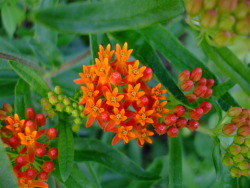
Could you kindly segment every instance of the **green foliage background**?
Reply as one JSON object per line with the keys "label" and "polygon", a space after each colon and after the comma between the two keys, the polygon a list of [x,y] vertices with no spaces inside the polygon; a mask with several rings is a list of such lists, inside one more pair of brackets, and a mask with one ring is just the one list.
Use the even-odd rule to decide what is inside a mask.
{"label": "green foliage background", "polygon": [[[113,49],[116,43],[122,44],[127,41],[130,48],[134,49],[132,58],[139,59],[141,63],[153,69],[155,79],[161,82],[169,91],[169,100],[178,102],[169,105],[183,104],[192,108],[178,87],[176,78],[179,72],[186,69],[191,70],[196,67],[202,67],[204,77],[215,79],[214,95],[210,100],[214,106],[214,110],[204,117],[201,122],[201,127],[197,132],[191,133],[185,129],[177,138],[169,138],[165,135],[153,137],[153,144],[140,148],[134,140],[128,144],[120,143],[111,147],[112,133],[105,133],[96,126],[86,129],[84,121],[78,135],[72,132],[70,128],[73,122],[69,119],[59,123],[57,117],[49,121],[49,126],[59,126],[60,135],[58,143],[59,151],[59,158],[55,170],[49,180],[49,187],[95,187],[99,188],[122,187],[136,188],[145,187],[186,187],[190,188],[231,187],[250,187],[249,178],[244,177],[236,179],[231,177],[226,167],[222,166],[221,159],[221,143],[226,146],[232,142],[230,138],[223,138],[220,131],[215,132],[211,131],[221,119],[223,114],[232,106],[242,106],[250,109],[250,88],[249,47],[244,39],[230,47],[217,48],[210,46],[204,41],[198,47],[197,31],[193,31],[185,22],[184,6],[182,0],[104,0],[100,1],[60,0],[0,0],[1,13],[0,42],[0,104],[9,103],[15,107],[15,112],[24,118],[24,109],[32,105],[37,111],[42,111],[39,101],[55,86],[60,85],[66,94],[72,95],[78,86],[73,81],[81,70],[83,64],[92,64],[97,54],[99,44],[106,45],[111,42]],[[17,183],[11,170],[10,165],[1,142],[0,144],[0,187],[6,188],[17,187]],[[234,53],[243,46],[246,47],[240,53]]]}

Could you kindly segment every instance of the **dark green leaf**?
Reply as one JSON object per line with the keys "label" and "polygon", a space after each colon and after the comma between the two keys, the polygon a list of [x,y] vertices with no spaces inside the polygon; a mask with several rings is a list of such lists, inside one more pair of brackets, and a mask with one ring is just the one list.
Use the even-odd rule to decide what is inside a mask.
{"label": "dark green leaf", "polygon": [[221,97],[228,92],[231,88],[235,86],[236,83],[232,80],[231,79],[225,82],[215,86],[214,88],[213,86],[213,96],[217,96],[215,97],[219,98]]}
{"label": "dark green leaf", "polygon": [[70,124],[64,121],[59,121],[59,136],[58,147],[59,153],[58,158],[59,168],[62,180],[65,182],[69,177],[71,173],[73,167],[74,161],[74,140],[73,135]]}
{"label": "dark green leaf", "polygon": [[160,59],[157,54],[150,45],[146,42],[145,41],[138,32],[134,31],[127,31],[129,32],[124,32],[112,35],[117,40],[121,43],[128,42],[130,48],[133,48],[134,50],[132,55],[137,58],[140,62],[148,67],[152,68],[153,71],[158,79],[163,85],[165,87],[172,93],[174,97],[182,103],[186,104],[188,106],[190,105],[184,95],[175,83],[172,78],[172,77],[169,72],[163,64],[163,63]]}
{"label": "dark green leaf", "polygon": [[30,87],[24,80],[20,79],[19,80],[16,85],[15,90],[15,113],[17,113],[18,114],[20,118],[24,119],[25,117],[25,110],[26,108],[31,106],[31,102]]}
{"label": "dark green leaf", "polygon": [[245,92],[249,95],[250,95],[250,86],[249,88],[250,79],[249,74],[250,76],[250,69],[246,66],[228,49],[226,47],[222,48],[217,48],[209,46],[205,41],[201,44],[205,52],[210,59],[216,64],[219,69],[223,72],[230,78],[239,84]]}
{"label": "dark green leaf", "polygon": [[11,61],[9,61],[9,63],[15,72],[25,81],[29,84],[31,88],[33,88],[36,92],[42,96],[46,96],[46,95],[50,90],[47,84],[46,83],[38,73],[33,69],[27,66],[17,62]]}
{"label": "dark green leaf", "polygon": [[217,176],[217,181],[220,180],[221,177],[223,172],[223,168],[221,160],[222,160],[221,157],[220,142],[219,138],[218,137],[214,137],[214,147],[212,157],[213,155],[213,161],[215,169]]}
{"label": "dark green leaf", "polygon": [[81,138],[77,138],[75,141],[75,161],[94,161],[105,165],[115,171],[121,174],[134,179],[147,180],[156,180],[160,178],[156,175],[154,175],[149,173],[144,170],[122,153],[110,146],[105,144],[98,140]]}
{"label": "dark green leaf", "polygon": [[12,13],[16,11],[14,10],[16,10],[14,6],[10,5],[6,5],[1,8],[1,13],[2,21],[4,28],[10,37],[12,37],[16,29],[17,23],[17,21],[15,17],[15,14]]}
{"label": "dark green leaf", "polygon": [[182,149],[181,141],[180,136],[172,138],[170,137],[168,138],[169,144],[169,188],[182,188]]}
{"label": "dark green leaf", "polygon": [[7,155],[6,154],[1,138],[0,141],[0,157],[1,161],[0,174],[0,187],[3,188],[18,188],[18,183],[16,178],[13,172],[12,167]]}
{"label": "dark green leaf", "polygon": [[36,21],[58,30],[67,32],[76,33],[88,34],[118,31],[123,30],[134,28],[144,27],[150,25],[154,23],[165,21],[170,19],[182,13],[183,11],[183,7],[180,0],[170,1],[172,0],[127,0],[125,1],[121,0],[112,1],[104,2],[101,1],[97,2],[88,2],[74,3],[67,5],[63,5],[52,8],[46,10],[42,10],[36,13],[35,16]]}

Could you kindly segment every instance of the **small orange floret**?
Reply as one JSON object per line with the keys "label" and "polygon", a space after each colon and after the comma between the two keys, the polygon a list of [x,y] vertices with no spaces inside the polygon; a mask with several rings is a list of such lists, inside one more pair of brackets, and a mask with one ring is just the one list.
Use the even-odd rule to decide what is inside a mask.
{"label": "small orange floret", "polygon": [[124,97],[124,95],[118,95],[118,87],[116,87],[112,92],[112,93],[109,91],[106,92],[106,97],[107,101],[106,103],[111,106],[115,107],[119,107],[120,105],[120,103],[119,103]]}
{"label": "small orange floret", "polygon": [[20,120],[19,116],[17,115],[19,114],[15,114],[14,117],[14,118],[10,116],[6,117],[6,128],[13,132],[17,132],[15,133],[22,132],[24,128],[24,126],[25,120]]}
{"label": "small orange floret", "polygon": [[127,79],[128,83],[132,83],[136,82],[139,78],[143,77],[143,73],[146,68],[146,66],[144,66],[140,68],[139,67],[139,62],[137,59],[132,67],[132,65],[128,65],[128,74]]}
{"label": "small orange floret", "polygon": [[105,50],[104,47],[101,45],[99,45],[99,50],[98,55],[100,60],[102,61],[106,58],[107,58],[109,62],[111,60],[114,53],[114,50],[110,51],[111,46],[109,43],[106,48]]}
{"label": "small orange floret", "polygon": [[48,188],[48,184],[44,182],[36,180],[30,180],[26,178],[20,178],[18,179],[19,183],[19,187],[22,188],[33,188],[37,187],[44,188]]}
{"label": "small orange floret", "polygon": [[144,126],[149,123],[153,123],[153,120],[152,119],[147,116],[149,116],[153,114],[154,110],[150,110],[146,111],[145,108],[146,107],[142,107],[138,113],[137,113],[135,117],[138,123],[139,123],[143,126]]}
{"label": "small orange floret", "polygon": [[133,128],[133,126],[121,126],[118,128],[117,135],[113,138],[112,142],[112,146],[113,145],[117,143],[121,140],[123,139],[125,143],[129,143],[128,142],[136,137],[135,133],[132,132]]}
{"label": "small orange floret", "polygon": [[160,89],[162,85],[161,84],[161,83],[157,84],[156,86],[151,89],[151,95],[154,99],[159,100],[165,100],[166,98],[166,97],[162,95],[168,91],[165,89],[160,90],[162,89]]}
{"label": "small orange floret", "polygon": [[128,84],[127,98],[129,101],[133,101],[137,100],[145,94],[145,92],[143,91],[139,91],[140,87],[141,84],[139,82],[137,85],[136,84],[134,88],[132,85]]}
{"label": "small orange floret", "polygon": [[86,102],[90,100],[94,100],[97,95],[98,95],[99,91],[97,90],[95,90],[94,85],[95,84],[91,83],[88,85],[86,86],[88,87],[82,86],[81,89],[83,92],[83,97],[79,103],[81,104],[85,104]]}
{"label": "small orange floret", "polygon": [[94,74],[94,70],[93,66],[89,66],[83,65],[83,71],[84,72],[80,73],[79,74],[81,78],[77,79],[76,79],[73,81],[77,84],[86,84],[91,83],[95,80],[96,76],[95,72]]}
{"label": "small orange floret", "polygon": [[145,142],[145,141],[151,144],[152,144],[152,141],[150,137],[149,139],[149,136],[153,136],[154,134],[154,132],[150,131],[145,128],[144,128],[140,130],[137,130],[136,135],[137,138],[138,136],[138,144],[139,146],[143,146]]}
{"label": "small orange floret", "polygon": [[153,106],[154,111],[154,115],[158,117],[162,117],[162,115],[169,112],[169,109],[163,107],[169,102],[165,101],[164,101],[160,103],[161,102],[157,100],[157,102],[156,100]]}
{"label": "small orange floret", "polygon": [[97,75],[98,76],[103,77],[107,77],[109,73],[111,67],[110,66],[108,62],[108,58],[103,59],[105,60],[99,60],[97,57],[95,60],[96,64],[94,68],[95,72]]}

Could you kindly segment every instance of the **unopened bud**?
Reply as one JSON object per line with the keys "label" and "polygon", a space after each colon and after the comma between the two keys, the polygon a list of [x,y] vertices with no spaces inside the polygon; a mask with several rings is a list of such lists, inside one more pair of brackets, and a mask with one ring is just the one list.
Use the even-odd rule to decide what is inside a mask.
{"label": "unopened bud", "polygon": [[248,35],[250,32],[250,16],[246,17],[238,21],[237,22],[235,28],[237,33],[241,35]]}
{"label": "unopened bud", "polygon": [[72,131],[76,133],[78,133],[80,129],[80,124],[74,124],[72,127]]}
{"label": "unopened bud", "polygon": [[229,166],[233,165],[233,161],[232,158],[231,158],[228,156],[224,156],[223,160],[222,161],[225,166]]}
{"label": "unopened bud", "polygon": [[60,103],[56,104],[55,108],[56,106],[56,111],[62,112],[64,109],[64,105],[61,103]]}
{"label": "unopened bud", "polygon": [[155,127],[155,131],[160,135],[161,135],[165,134],[167,130],[167,126],[165,124],[161,123],[157,124],[153,127]]}
{"label": "unopened bud", "polygon": [[179,75],[178,78],[181,82],[188,80],[189,80],[190,76],[190,72],[191,71],[186,70],[182,71]]}
{"label": "unopened bud", "polygon": [[240,115],[241,116],[245,118],[246,118],[250,117],[250,109],[243,109]]}
{"label": "unopened bud", "polygon": [[177,128],[180,128],[178,129],[186,127],[187,123],[188,122],[186,118],[181,117],[177,119],[176,124]]}
{"label": "unopened bud", "polygon": [[241,152],[239,153],[243,154],[247,154],[249,150],[248,147],[243,145],[242,147],[241,145]]}
{"label": "unopened bud", "polygon": [[191,103],[195,102],[197,100],[197,96],[194,94],[187,94],[186,96],[187,100]]}
{"label": "unopened bud", "polygon": [[121,74],[118,72],[113,72],[110,76],[110,83],[114,85],[117,85],[121,83],[122,77],[121,79]]}
{"label": "unopened bud", "polygon": [[250,135],[250,126],[243,125],[245,126],[241,126],[238,130],[238,134],[242,136],[246,137]]}
{"label": "unopened bud", "polygon": [[64,99],[64,96],[62,95],[58,95],[58,99],[61,103]]}
{"label": "unopened bud", "polygon": [[238,145],[231,145],[230,147],[229,145],[228,151],[229,149],[229,153],[233,154],[231,155],[236,155],[240,153],[241,149],[242,148]]}
{"label": "unopened bud", "polygon": [[166,116],[165,114],[164,120],[163,120],[166,125],[174,125],[177,119],[177,116],[173,114],[167,114]]}
{"label": "unopened bud", "polygon": [[204,114],[208,113],[211,109],[212,108],[212,104],[209,102],[203,102],[199,104],[199,107],[203,109],[203,114]]}
{"label": "unopened bud", "polygon": [[210,88],[208,88],[206,92],[203,96],[204,99],[206,99],[212,96],[213,92],[214,91]]}
{"label": "unopened bud", "polygon": [[145,82],[147,82],[151,80],[153,73],[152,69],[150,68],[146,68],[143,73],[142,81]]}
{"label": "unopened bud", "polygon": [[173,111],[176,116],[179,117],[183,116],[186,110],[186,108],[184,106],[180,105],[176,106],[175,106]]}
{"label": "unopened bud", "polygon": [[60,86],[56,86],[54,89],[54,92],[59,95],[60,94],[62,93],[62,90]]}
{"label": "unopened bud", "polygon": [[0,121],[5,120],[6,116],[6,112],[2,110],[0,110]]}
{"label": "unopened bud", "polygon": [[201,12],[202,8],[202,0],[188,0],[186,4],[186,10],[188,14],[192,16],[196,16]]}
{"label": "unopened bud", "polygon": [[149,101],[148,97],[147,96],[143,96],[139,98],[136,102],[138,107],[142,107],[147,106],[147,105]]}
{"label": "unopened bud", "polygon": [[191,90],[194,84],[192,80],[185,80],[187,81],[183,81],[180,87],[182,89],[180,90],[187,91]]}
{"label": "unopened bud", "polygon": [[241,117],[240,116],[232,118],[231,122],[235,124],[236,124],[237,127],[240,127],[245,124],[246,120],[244,117]]}
{"label": "unopened bud", "polygon": [[190,113],[190,118],[195,119],[193,120],[197,120],[200,119],[204,112],[202,108],[200,107],[196,107],[195,110],[190,110],[189,115]]}
{"label": "unopened bud", "polygon": [[232,117],[236,117],[240,115],[242,111],[242,108],[240,107],[233,107],[231,108],[230,108],[227,114],[228,114],[228,116]]}
{"label": "unopened bud", "polygon": [[211,88],[214,84],[215,83],[214,79],[207,79],[206,87],[207,86],[209,88]]}
{"label": "unopened bud", "polygon": [[244,137],[239,136],[235,136],[234,139],[234,143],[238,145],[239,145],[243,144],[245,139],[244,138]]}
{"label": "unopened bud", "polygon": [[242,174],[242,172],[239,168],[233,167],[230,169],[230,174],[234,177],[240,177]]}
{"label": "unopened bud", "polygon": [[70,99],[68,98],[64,98],[63,100],[63,104],[66,106],[68,106],[70,103]]}
{"label": "unopened bud", "polygon": [[212,9],[216,6],[218,0],[204,0],[203,3],[204,3],[203,7],[207,10]]}
{"label": "unopened bud", "polygon": [[176,137],[178,134],[179,133],[178,128],[174,127],[176,126],[172,126],[168,128],[167,131],[167,135],[170,137]]}
{"label": "unopened bud", "polygon": [[229,135],[233,134],[236,130],[236,128],[237,128],[235,124],[229,123],[231,124],[225,124],[222,131],[223,131],[224,134]]}
{"label": "unopened bud", "polygon": [[11,105],[7,103],[6,103],[2,105],[2,109],[8,114],[12,113],[13,109]]}
{"label": "unopened bud", "polygon": [[51,95],[49,98],[49,102],[53,105],[55,105],[58,101],[57,97],[55,95]]}
{"label": "unopened bud", "polygon": [[222,30],[231,30],[236,21],[235,17],[231,15],[228,15],[219,22],[219,28]]}
{"label": "unopened bud", "polygon": [[237,5],[238,0],[219,0],[219,11],[225,13],[233,11],[235,9]]}
{"label": "unopened bud", "polygon": [[197,83],[197,85],[201,85],[206,86],[207,82],[207,79],[205,78],[201,78]]}
{"label": "unopened bud", "polygon": [[208,88],[206,87],[208,86],[204,86],[200,85],[196,87],[195,86],[194,93],[197,97],[201,97],[204,96]]}
{"label": "unopened bud", "polygon": [[248,169],[242,171],[242,175],[246,176],[250,176],[250,170]]}
{"label": "unopened bud", "polygon": [[199,127],[199,122],[195,120],[189,120],[187,124],[187,128],[190,130],[194,131],[195,130]]}
{"label": "unopened bud", "polygon": [[250,138],[246,138],[244,142],[244,145],[248,147],[249,149],[250,147]]}
{"label": "unopened bud", "polygon": [[66,112],[70,114],[73,110],[74,109],[70,106],[66,106],[65,111]]}
{"label": "unopened bud", "polygon": [[236,8],[234,12],[235,16],[239,19],[245,18],[247,15],[250,9],[250,5],[249,1],[245,1],[240,3],[239,3]]}
{"label": "unopened bud", "polygon": [[214,36],[214,41],[217,46],[221,47],[226,45],[230,42],[233,37],[233,35],[230,31],[226,30],[223,30],[219,32]]}
{"label": "unopened bud", "polygon": [[202,27],[206,28],[207,29],[214,28],[217,24],[217,15],[216,10],[211,9],[211,10],[206,11],[204,15],[202,17],[200,22]]}
{"label": "unopened bud", "polygon": [[199,81],[201,79],[202,73],[202,69],[198,67],[199,68],[196,68],[191,71],[190,78],[192,80],[195,82]]}
{"label": "unopened bud", "polygon": [[75,120],[74,118],[74,123],[79,124],[81,124],[82,121],[81,118],[76,118]]}
{"label": "unopened bud", "polygon": [[52,119],[53,119],[56,114],[54,110],[50,110],[48,111],[47,112],[47,116]]}
{"label": "unopened bud", "polygon": [[233,157],[233,161],[236,163],[242,162],[244,160],[244,156],[240,154],[238,154]]}

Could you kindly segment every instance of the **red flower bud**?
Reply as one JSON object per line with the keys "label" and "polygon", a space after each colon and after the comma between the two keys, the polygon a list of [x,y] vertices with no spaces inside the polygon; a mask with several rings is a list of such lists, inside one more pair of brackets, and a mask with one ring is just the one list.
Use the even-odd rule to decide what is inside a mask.
{"label": "red flower bud", "polygon": [[38,179],[42,181],[47,181],[49,176],[50,175],[46,172],[43,171],[38,174]]}
{"label": "red flower bud", "polygon": [[102,112],[100,115],[101,118],[104,123],[108,122],[110,119],[110,114],[107,112]]}
{"label": "red flower bud", "polygon": [[178,134],[179,133],[178,128],[174,127],[176,126],[172,126],[168,128],[167,131],[167,135],[170,137],[176,137]]}
{"label": "red flower bud", "polygon": [[47,161],[43,163],[42,167],[43,171],[47,172],[48,173],[52,171],[53,171],[54,167],[54,163],[51,161]]}
{"label": "red flower bud", "polygon": [[250,116],[250,109],[243,109],[240,115],[241,116],[247,118]]}
{"label": "red flower bud", "polygon": [[26,165],[27,163],[28,165],[29,160],[27,155],[20,155],[16,158],[15,162],[16,160],[16,165],[20,167],[22,167]]}
{"label": "red flower bud", "polygon": [[28,107],[25,112],[26,118],[29,119],[35,119],[36,114],[35,110],[31,107]]}
{"label": "red flower bud", "polygon": [[19,137],[17,135],[13,135],[10,139],[9,137],[8,144],[15,150],[21,143]]}
{"label": "red flower bud", "polygon": [[26,175],[27,179],[31,179],[31,180],[36,178],[37,174],[38,174],[37,170],[34,168],[30,168],[28,169],[27,169],[25,173],[26,173]]}
{"label": "red flower bud", "polygon": [[142,81],[145,82],[147,82],[151,80],[153,73],[152,69],[150,68],[146,68],[143,73]]}
{"label": "red flower bud", "polygon": [[182,82],[188,80],[189,80],[190,75],[190,71],[186,70],[183,71],[179,74],[178,79]]}
{"label": "red flower bud", "polygon": [[33,131],[37,130],[37,126],[35,122],[31,120],[27,120],[25,123],[25,127],[29,127],[31,131]]}
{"label": "red flower bud", "polygon": [[232,123],[236,124],[237,127],[240,127],[245,124],[246,120],[244,117],[240,117],[240,116],[232,118],[231,122],[232,120]]}
{"label": "red flower bud", "polygon": [[211,88],[214,84],[215,83],[214,79],[207,79],[206,87],[207,86],[209,88]]}
{"label": "red flower bud", "polygon": [[197,83],[197,85],[202,85],[206,86],[207,82],[207,79],[205,78],[201,78]]}
{"label": "red flower bud", "polygon": [[164,120],[163,120],[166,125],[171,125],[175,124],[176,120],[177,120],[177,116],[173,114],[167,114],[164,118]]}
{"label": "red flower bud", "polygon": [[136,102],[138,107],[142,107],[145,106],[143,107],[147,106],[147,105],[149,101],[149,100],[147,96],[143,96],[139,98]]}
{"label": "red flower bud", "polygon": [[213,90],[210,88],[209,87],[203,97],[205,99],[209,98],[213,93]]}
{"label": "red flower bud", "polygon": [[246,137],[250,135],[250,126],[246,125],[242,126],[238,129],[238,133],[241,137],[242,136]]}
{"label": "red flower bud", "polygon": [[185,80],[187,81],[183,81],[180,87],[182,89],[180,90],[187,91],[191,90],[194,84],[192,80]]}
{"label": "red flower bud", "polygon": [[113,72],[110,76],[110,80],[111,84],[117,85],[121,83],[122,77],[121,79],[121,74],[118,72]]}
{"label": "red flower bud", "polygon": [[189,120],[187,124],[187,128],[190,130],[194,131],[195,130],[199,127],[199,122],[195,120]]}
{"label": "red flower bud", "polygon": [[178,117],[179,117],[183,116],[186,110],[186,108],[184,106],[180,105],[176,106],[175,106],[173,110],[174,114]]}
{"label": "red flower bud", "polygon": [[194,93],[197,97],[201,97],[204,96],[208,88],[205,86],[201,86],[203,85],[195,87],[194,92]]}
{"label": "red flower bud", "polygon": [[2,107],[2,109],[8,114],[12,113],[13,109],[11,105],[6,103],[7,104],[3,104]]}
{"label": "red flower bud", "polygon": [[153,127],[155,127],[155,131],[160,135],[165,134],[167,130],[167,126],[165,124],[161,123],[157,124]]}
{"label": "red flower bud", "polygon": [[2,110],[0,110],[0,121],[5,120],[6,116],[6,112]]}
{"label": "red flower bud", "polygon": [[40,146],[36,148],[35,151],[35,155],[39,157],[43,157],[46,153],[46,148],[44,146]]}
{"label": "red flower bud", "polygon": [[194,81],[195,82],[199,81],[201,79],[202,73],[202,69],[198,67],[198,68],[193,69],[191,72],[190,79]]}
{"label": "red flower bud", "polygon": [[37,114],[35,118],[36,118],[36,121],[39,126],[45,125],[46,121],[46,119],[44,115],[40,113],[41,114]]}
{"label": "red flower bud", "polygon": [[206,11],[203,15],[200,21],[202,27],[207,28],[205,29],[209,29],[215,27],[217,23],[217,15],[216,10],[211,9],[211,10]]}
{"label": "red flower bud", "polygon": [[209,102],[203,102],[199,104],[199,107],[203,109],[203,114],[204,114],[208,113],[211,109],[212,108],[212,104]]}
{"label": "red flower bud", "polygon": [[236,130],[236,128],[237,128],[235,124],[229,123],[231,124],[225,124],[222,131],[223,131],[224,134],[229,135],[233,134]]}
{"label": "red flower bud", "polygon": [[196,107],[195,110],[190,110],[190,112],[189,113],[191,118],[195,120],[196,120],[200,119],[204,112],[202,108],[200,107]]}
{"label": "red flower bud", "polygon": [[197,99],[196,95],[192,94],[187,94],[186,96],[187,100],[191,103],[195,102]]}
{"label": "red flower bud", "polygon": [[51,140],[56,138],[58,133],[57,132],[56,128],[52,127],[50,128],[49,128],[46,135],[47,135],[48,139],[50,139]]}
{"label": "red flower bud", "polygon": [[48,152],[48,157],[51,159],[56,159],[58,156],[58,149],[56,148],[50,148]]}
{"label": "red flower bud", "polygon": [[186,118],[181,117],[177,119],[176,124],[177,128],[180,128],[178,129],[183,128],[187,125],[187,121],[188,122]]}
{"label": "red flower bud", "polygon": [[228,114],[228,116],[232,117],[236,117],[240,115],[242,112],[242,108],[240,107],[233,107],[231,108],[230,108],[227,114]]}

